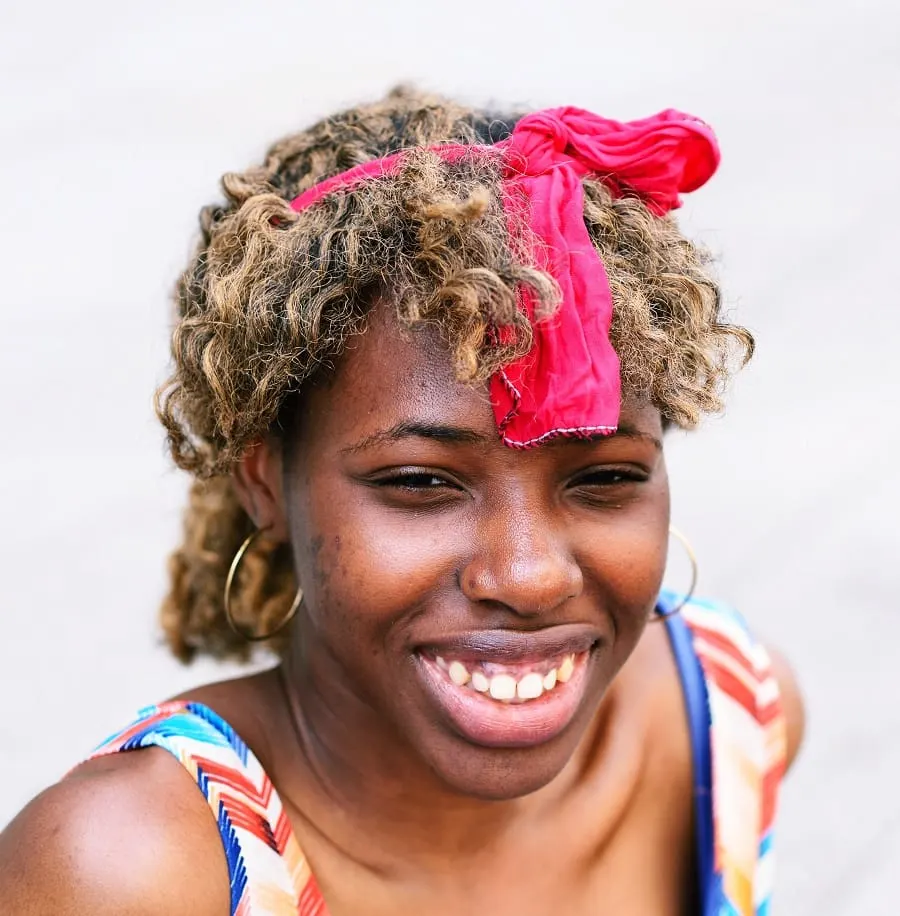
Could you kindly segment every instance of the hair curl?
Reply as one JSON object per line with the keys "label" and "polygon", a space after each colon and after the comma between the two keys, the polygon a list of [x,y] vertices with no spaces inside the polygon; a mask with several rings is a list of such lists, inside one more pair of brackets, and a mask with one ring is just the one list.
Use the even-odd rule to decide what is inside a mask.
{"label": "hair curl", "polygon": [[[498,193],[499,165],[494,157],[472,157],[451,165],[420,148],[447,142],[491,144],[509,135],[517,117],[499,117],[401,87],[381,102],[348,110],[273,145],[261,166],[223,176],[226,201],[202,210],[200,243],[176,290],[177,317],[172,338],[174,373],[157,393],[157,407],[175,463],[195,476],[185,520],[185,540],[170,560],[171,589],[162,607],[162,623],[172,652],[185,661],[198,652],[246,657],[248,645],[229,629],[221,600],[230,560],[253,526],[236,499],[228,473],[247,447],[274,428],[293,395],[340,354],[349,336],[362,329],[369,305],[382,294],[395,304],[402,323],[435,322],[448,342],[460,380],[481,381],[531,347],[531,327],[515,300],[517,286],[528,283],[545,313],[558,303],[555,282],[528,262],[527,253],[512,249]],[[614,198],[600,182],[585,181],[585,222],[608,274],[614,305],[611,339],[620,357],[623,388],[651,397],[666,421],[690,429],[704,413],[721,409],[721,392],[735,361],[747,361],[754,346],[748,330],[724,322],[719,288],[710,274],[708,255],[684,237],[671,217],[657,218],[635,197]],[[291,602],[296,585],[287,548],[262,546],[245,559],[236,586],[248,625],[266,630]],[[290,199],[325,178],[400,149],[411,149],[396,177],[361,183],[352,193],[334,194],[300,215],[289,208]],[[515,326],[512,342],[500,348],[489,333],[498,323]]]}

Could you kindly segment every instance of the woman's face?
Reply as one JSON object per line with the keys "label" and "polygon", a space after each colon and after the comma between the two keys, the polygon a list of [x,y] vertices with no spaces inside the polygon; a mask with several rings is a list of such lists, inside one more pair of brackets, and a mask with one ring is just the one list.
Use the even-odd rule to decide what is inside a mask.
{"label": "woman's face", "polygon": [[377,307],[365,333],[354,339],[329,382],[311,389],[297,419],[284,470],[284,506],[304,601],[298,633],[310,665],[310,682],[318,694],[349,697],[394,748],[419,759],[453,789],[482,798],[512,798],[538,789],[560,772],[577,747],[612,680],[637,643],[658,594],[666,557],[669,501],[658,411],[644,402],[625,402],[617,435],[590,441],[558,440],[524,452],[501,444],[485,387],[469,387],[455,380],[449,353],[433,328],[403,332],[387,308]]}

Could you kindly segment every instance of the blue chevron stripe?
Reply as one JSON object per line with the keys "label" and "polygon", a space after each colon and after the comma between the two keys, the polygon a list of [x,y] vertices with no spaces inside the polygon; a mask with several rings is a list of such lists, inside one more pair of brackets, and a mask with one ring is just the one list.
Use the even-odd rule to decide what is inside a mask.
{"label": "blue chevron stripe", "polygon": [[243,764],[247,765],[249,756],[248,747],[229,724],[208,707],[199,703],[189,703],[186,707],[194,716],[208,723],[220,739],[224,740],[237,754]]}
{"label": "blue chevron stripe", "polygon": [[248,881],[247,871],[239,840],[224,806],[220,801],[217,819],[218,827],[226,857],[229,873],[231,896],[231,914],[235,914],[247,889]]}

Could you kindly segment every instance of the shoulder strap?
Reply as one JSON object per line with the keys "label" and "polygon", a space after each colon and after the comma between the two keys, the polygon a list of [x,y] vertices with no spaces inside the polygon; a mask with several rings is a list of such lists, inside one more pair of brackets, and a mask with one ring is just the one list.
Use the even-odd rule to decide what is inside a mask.
{"label": "shoulder strap", "polygon": [[232,916],[275,914],[282,916],[326,916],[322,897],[292,831],[279,796],[259,762],[235,731],[211,709],[198,703],[175,702],[144,708],[132,724],[103,741],[91,758],[149,747],[160,747],[172,754],[193,777],[216,819],[227,860],[230,879]]}
{"label": "shoulder strap", "polygon": [[768,912],[774,871],[772,836],[778,795],[786,761],[786,731],[777,683],[771,671],[771,663],[763,646],[753,638],[743,618],[723,605],[694,599],[680,612],[692,638],[692,647],[704,676],[709,710],[712,781],[713,850],[715,871],[721,876],[722,891],[733,912],[742,916],[762,916]]}
{"label": "shoulder strap", "polygon": [[[721,875],[715,868],[715,831],[712,794],[713,784],[711,748],[711,721],[709,700],[704,672],[694,650],[692,633],[682,617],[678,614],[664,618],[679,674],[689,724],[693,770],[693,789],[697,860],[698,891],[700,899],[700,916],[719,916],[722,893]],[[659,611],[665,614],[665,606],[661,603]]]}

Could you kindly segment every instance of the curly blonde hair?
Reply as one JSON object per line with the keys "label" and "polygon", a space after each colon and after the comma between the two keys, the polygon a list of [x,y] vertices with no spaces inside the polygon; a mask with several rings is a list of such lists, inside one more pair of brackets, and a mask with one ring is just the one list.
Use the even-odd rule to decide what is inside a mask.
{"label": "curly blonde hair", "polygon": [[[171,589],[162,606],[162,625],[173,653],[187,661],[198,652],[246,657],[249,645],[229,628],[221,599],[231,557],[253,527],[234,494],[228,473],[247,447],[278,427],[286,407],[312,376],[333,364],[351,334],[363,329],[368,308],[380,296],[394,302],[401,323],[436,323],[448,343],[460,380],[479,382],[531,347],[531,326],[517,304],[516,288],[528,283],[546,314],[557,305],[554,281],[529,263],[525,252],[512,249],[499,195],[500,163],[488,155],[447,163],[423,148],[443,143],[491,144],[509,135],[517,119],[474,110],[436,96],[399,88],[382,101],[343,112],[273,145],[261,166],[223,176],[226,201],[201,211],[201,241],[176,290],[177,315],[172,340],[174,372],[157,393],[157,407],[175,463],[195,476],[186,515],[184,542],[170,559]],[[606,269],[615,303],[611,339],[620,358],[623,388],[649,397],[669,424],[692,428],[704,413],[721,409],[721,391],[733,367],[749,359],[754,341],[747,330],[724,321],[719,287],[710,275],[708,255],[684,237],[671,217],[656,218],[635,196],[615,198],[601,182],[585,181],[585,222]],[[241,621],[265,632],[282,616],[297,589],[286,545],[260,545],[244,561],[234,590],[240,593]],[[288,205],[295,196],[329,176],[401,149],[411,149],[397,175],[362,183],[349,193],[331,195],[299,215]],[[489,331],[499,324],[515,326],[512,343],[500,347]]]}

